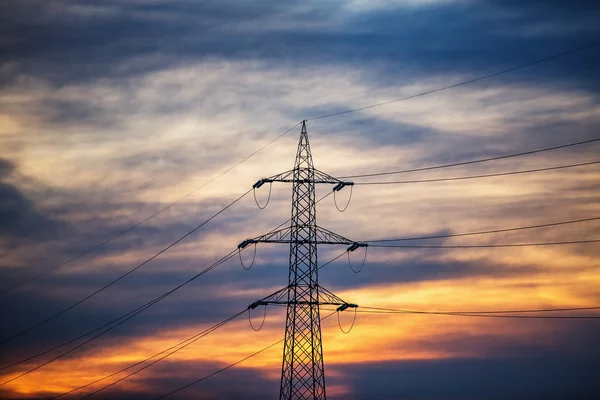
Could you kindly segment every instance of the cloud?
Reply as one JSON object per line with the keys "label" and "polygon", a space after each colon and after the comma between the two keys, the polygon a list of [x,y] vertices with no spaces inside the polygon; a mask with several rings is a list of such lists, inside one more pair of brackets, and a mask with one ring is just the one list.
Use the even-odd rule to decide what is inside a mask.
{"label": "cloud", "polygon": [[14,239],[18,238],[23,239],[39,240],[48,239],[52,233],[57,231],[60,227],[60,223],[45,215],[38,210],[32,201],[27,198],[17,187],[4,181],[11,173],[15,169],[13,164],[9,161],[4,159],[0,159],[0,235],[5,239]]}
{"label": "cloud", "polygon": [[[594,3],[565,6],[556,2],[436,2],[370,3],[359,9],[339,2],[310,2],[291,7],[272,2],[248,5],[236,2],[152,1],[115,2],[27,1],[2,5],[0,71],[0,195],[2,282],[29,277],[94,247],[194,191],[302,119],[427,91],[587,43],[598,29],[586,22],[594,16]],[[593,49],[487,81],[334,118],[307,122],[316,168],[337,176],[428,166],[501,155],[595,138],[598,130],[597,53]],[[580,398],[588,394],[586,346],[592,348],[597,329],[585,323],[499,321],[359,314],[354,332],[344,337],[333,318],[322,325],[330,397],[367,399],[376,386],[382,396],[468,397],[469,382],[477,381],[475,398],[502,385],[497,397],[562,394],[554,385],[561,357],[582,374],[563,377]],[[536,308],[598,305],[598,247],[584,245],[536,248],[450,250],[370,249],[362,274],[351,274],[343,258],[320,271],[321,284],[345,299],[362,305],[427,310]],[[355,240],[478,231],[599,216],[596,166],[534,174],[455,182],[372,187],[355,185],[351,205],[343,215],[334,210],[332,195],[318,204],[318,224]],[[75,387],[149,356],[238,311],[287,284],[288,246],[260,245],[253,270],[243,271],[234,258],[80,351],[8,386],[3,397],[51,395]],[[299,132],[298,127],[255,156],[117,240],[12,293],[0,306],[2,321],[10,321],[2,336],[13,334],[78,301],[160,251],[234,200],[258,179],[292,168]],[[17,360],[66,341],[142,305],[190,278],[236,247],[240,241],[269,231],[290,217],[290,185],[275,184],[268,209],[257,211],[251,194],[171,250],[93,298],[2,349],[5,360]],[[188,350],[99,396],[103,398],[135,398],[159,394],[238,360],[282,337],[284,317],[281,309],[268,311],[264,329],[255,335],[242,319]],[[263,397],[278,392],[281,352],[279,347],[181,394],[181,398]],[[597,144],[459,168],[396,176],[399,181],[521,170],[596,160]],[[543,229],[411,243],[464,244],[519,243],[596,238],[600,232],[596,222]],[[395,379],[401,373],[441,379],[439,388],[416,380]],[[318,251],[321,265],[346,250],[324,246]],[[553,382],[532,384],[519,373],[532,370],[542,365],[539,377]],[[31,363],[1,373],[4,378],[37,364]],[[508,374],[516,384],[503,387],[497,374]],[[346,188],[336,199],[341,203],[350,196]],[[267,195],[265,186],[257,194],[262,203]],[[319,187],[318,198],[330,189]],[[352,315],[342,314],[343,325]]]}
{"label": "cloud", "polygon": [[[476,399],[482,396],[492,399],[514,398],[519,399],[543,398],[554,399],[575,395],[583,399],[593,399],[598,388],[591,379],[592,361],[583,362],[579,359],[553,358],[527,360],[517,359],[493,360],[468,359],[451,361],[425,361],[394,363],[378,363],[365,368],[358,366],[345,368],[346,381],[352,382],[352,394],[358,398],[388,398],[399,394],[415,399]],[[384,378],[393,371],[397,379]],[[436,377],[434,384],[430,383],[432,375]],[[467,393],[463,392],[465,387],[469,388]],[[490,385],[495,388],[490,393]],[[501,385],[501,381],[510,383]],[[348,379],[349,375],[356,379]]]}

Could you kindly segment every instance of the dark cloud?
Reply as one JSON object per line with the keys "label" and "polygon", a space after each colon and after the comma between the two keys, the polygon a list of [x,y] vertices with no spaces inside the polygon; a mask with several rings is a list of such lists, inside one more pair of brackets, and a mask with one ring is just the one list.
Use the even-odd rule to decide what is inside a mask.
{"label": "dark cloud", "polygon": [[60,228],[60,223],[45,215],[37,209],[36,205],[21,192],[16,186],[2,181],[15,167],[10,161],[4,160],[0,160],[0,236],[7,238],[16,238],[36,240],[44,239],[48,239]]}
{"label": "dark cloud", "polygon": [[[593,17],[599,11],[592,2],[583,1],[568,7],[556,1],[540,4],[534,1],[524,4],[513,2],[470,2],[412,8],[378,9],[356,14],[340,9],[338,5],[309,4],[301,11],[271,1],[251,4],[231,2],[159,2],[153,3],[102,1],[88,7],[73,2],[10,1],[3,6],[3,36],[13,40],[5,40],[2,61],[18,63],[22,72],[45,76],[55,82],[110,76],[124,76],[206,58],[243,59],[263,59],[275,63],[332,64],[355,65],[373,70],[372,83],[380,82],[382,87],[389,85],[390,80],[408,76],[409,80],[437,73],[483,74],[548,55],[561,50],[591,42],[599,33]],[[560,73],[564,81],[582,81],[581,88],[595,84],[594,74],[598,61],[598,52],[593,50],[573,56],[568,62],[556,61],[541,74],[537,70],[520,72],[506,79],[528,80],[549,82]],[[516,32],[532,30],[544,24],[551,24],[549,29],[538,28],[535,34],[515,36]],[[130,62],[139,57],[151,57],[152,62]],[[568,29],[564,26],[576,26],[580,29]]]}
{"label": "dark cloud", "polygon": [[344,381],[352,386],[352,395],[348,398],[365,399],[374,399],[403,398],[419,400],[450,399],[474,400],[483,398],[490,399],[514,399],[519,400],[576,398],[590,400],[597,398],[600,387],[594,378],[598,371],[593,358],[583,359],[562,357],[558,358],[541,356],[531,359],[474,359],[454,360],[389,362],[366,365],[350,365],[339,369],[343,371]]}
{"label": "dark cloud", "polygon": [[[0,6],[0,79],[3,85],[19,87],[18,75],[28,74],[46,79],[55,87],[109,77],[129,91],[127,80],[140,74],[207,59],[266,61],[266,65],[359,67],[365,71],[362,78],[381,91],[397,83],[414,84],[433,74],[457,74],[469,77],[489,73],[593,41],[600,31],[596,24],[598,5],[596,1],[502,1],[470,2],[412,8],[376,9],[353,15],[333,4],[293,11],[281,3],[98,1],[91,5],[73,1],[4,1]],[[447,346],[495,349],[498,357],[482,360],[421,361],[338,366],[343,375],[332,375],[331,382],[353,386],[352,398],[477,399],[593,398],[600,390],[594,379],[597,374],[597,330],[577,326],[563,342],[577,338],[577,352],[590,348],[590,353],[579,358],[554,353],[543,346],[522,346],[517,343],[494,343],[494,339],[448,338]],[[105,219],[114,209],[148,216],[165,205],[159,204],[111,201],[112,192],[92,188],[86,193],[53,193],[64,201],[47,213],[24,190],[5,180],[16,168],[10,161],[0,159],[0,235],[35,242],[71,235],[38,265],[49,267],[86,250],[132,226],[127,218]],[[249,273],[242,270],[235,259],[179,291],[81,352],[143,335],[153,335],[168,326],[187,326],[219,321],[244,308],[259,295],[232,295],[231,291],[284,287],[287,282],[287,247],[275,250],[259,248],[260,261]],[[4,349],[3,360],[18,360],[95,328],[150,300],[182,282],[214,261],[210,256],[191,259],[160,258],[113,287]],[[27,285],[2,303],[2,339],[54,314],[138,264],[132,257],[130,265],[126,260],[108,261],[94,268],[47,276],[41,284]],[[429,261],[416,250],[413,258],[395,263],[368,262],[361,275],[352,275],[342,259],[321,272],[322,284],[336,291],[388,284],[484,277],[499,278],[539,273],[539,266],[511,268],[492,262]],[[183,234],[224,205],[218,198],[165,214],[163,221],[142,226],[74,265],[80,267],[132,249],[161,248]],[[600,61],[597,48],[502,77],[504,83],[580,89],[595,96],[599,88],[597,74]],[[277,392],[278,380],[269,380],[252,370],[232,370],[183,394],[179,398],[265,398]],[[448,132],[359,116],[329,132],[333,135],[368,131],[367,141],[382,146],[434,142]],[[521,130],[512,147],[527,149],[595,136],[597,129],[592,123],[549,121]],[[501,155],[508,136],[457,139],[421,159],[425,165]],[[169,149],[139,150],[115,162],[122,171],[142,167],[150,174],[161,168],[190,172],[198,168],[182,147]],[[117,126],[117,117],[106,117],[106,110],[78,101],[50,100],[43,107],[49,122],[85,122],[105,128]],[[155,374],[143,381],[152,395],[191,381],[191,369],[196,377],[222,366],[216,364],[188,365],[181,363],[158,368],[168,379]],[[256,229],[256,215],[242,211],[221,217],[210,229],[225,235],[239,232],[239,226]],[[543,199],[507,201],[498,211],[518,215],[556,208],[557,195]],[[587,195],[561,202],[568,207],[597,202],[597,184],[573,188]],[[129,392],[116,388],[98,398],[146,398],[147,393]],[[504,121],[526,126],[538,111],[524,111],[517,117],[508,115]],[[78,214],[78,227],[68,232],[59,221]],[[213,148],[202,162],[227,165],[231,160],[219,159]],[[166,115],[184,106],[176,102],[156,112]],[[336,112],[342,108],[308,109],[309,114]],[[499,357],[504,350],[513,358]]]}
{"label": "dark cloud", "polygon": [[13,171],[15,167],[13,163],[9,162],[8,160],[2,159],[0,157],[0,180],[5,178]]}

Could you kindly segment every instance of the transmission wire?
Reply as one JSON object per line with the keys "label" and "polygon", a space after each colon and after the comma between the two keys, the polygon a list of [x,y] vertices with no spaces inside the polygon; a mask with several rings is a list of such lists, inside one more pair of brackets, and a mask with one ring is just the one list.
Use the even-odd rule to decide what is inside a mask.
{"label": "transmission wire", "polygon": [[[361,310],[357,312],[380,314],[408,314],[431,315],[459,316],[468,317],[497,318],[529,319],[590,319],[588,320],[596,319],[600,319],[600,316],[554,316],[542,315],[538,316],[524,315],[513,315],[499,314],[487,312],[472,313],[462,312],[426,311],[406,310],[402,310],[381,308],[361,306]],[[535,310],[521,310],[513,312],[540,312]],[[600,309],[600,307],[595,307],[593,308],[580,308],[583,309]]]}
{"label": "transmission wire", "polygon": [[[211,333],[230,322],[242,314],[246,312],[246,310],[244,310],[228,318],[198,334],[197,334],[178,344],[160,352],[151,357],[101,379],[100,380],[106,379],[108,377],[113,376],[121,372],[134,366],[147,361],[161,354],[168,352],[169,353],[140,368],[109,384],[80,398],[82,400],[107,389],[154,365],[159,362],[177,352],[183,349]],[[178,346],[181,346],[173,350],[172,349]],[[91,384],[98,382],[97,380]]]}
{"label": "transmission wire", "polygon": [[[31,373],[67,355],[82,347],[124,323],[152,306],[168,296],[180,288],[203,274],[208,272],[217,266],[231,258],[235,255],[235,251],[232,251],[228,256],[222,259],[222,262],[216,263],[177,287],[140,307],[133,312],[128,313],[127,317],[123,319],[114,325],[95,335],[85,341],[70,349],[28,370],[0,384],[2,386]],[[90,331],[88,333],[70,341],[68,343],[73,342],[90,334]],[[43,354],[64,346],[64,344],[42,353]],[[24,362],[23,360],[12,365],[13,366]],[[37,355],[29,358],[30,359],[38,357],[41,353]],[[91,332],[93,332],[101,329],[100,327]],[[124,317],[123,316],[117,319],[118,320]],[[110,323],[103,326],[110,325]]]}
{"label": "transmission wire", "polygon": [[441,178],[417,180],[395,181],[386,181],[364,182],[355,182],[354,185],[378,185],[401,184],[426,183],[435,182],[440,182],[462,180],[483,178],[505,176],[539,172],[562,169],[592,165],[596,164],[600,164],[600,160],[589,162],[566,165],[550,167],[534,169],[518,171],[506,172],[489,174],[465,176],[459,177]]}
{"label": "transmission wire", "polygon": [[540,149],[494,157],[461,162],[449,164],[445,164],[434,166],[386,172],[363,174],[339,177],[341,179],[368,177],[390,175],[424,171],[467,165],[503,159],[534,154],[578,145],[600,141],[599,137],[594,139],[577,142]]}
{"label": "transmission wire", "polygon": [[442,249],[446,248],[450,249],[465,248],[493,248],[516,247],[531,247],[542,246],[565,245],[577,244],[596,243],[600,242],[600,239],[594,239],[590,240],[569,241],[551,242],[527,243],[480,245],[387,245],[373,244],[368,247],[396,248],[419,248]]}
{"label": "transmission wire", "polygon": [[600,42],[595,42],[590,44],[559,53],[554,55],[543,58],[514,67],[506,69],[493,73],[439,88],[396,99],[386,101],[366,106],[318,116],[306,119],[306,121],[329,118],[335,116],[352,113],[368,109],[374,108],[393,103],[420,97],[473,83],[511,72],[558,58],[590,48],[600,45]]}
{"label": "transmission wire", "polygon": [[364,240],[360,242],[369,243],[377,243],[388,242],[405,241],[420,240],[455,237],[479,235],[505,232],[522,230],[556,226],[568,224],[578,223],[596,220],[600,220],[600,217],[592,217],[583,219],[541,224],[539,225],[533,225],[520,227],[500,229],[484,231],[440,235],[424,236],[410,237],[390,239]]}
{"label": "transmission wire", "polygon": [[0,342],[0,346],[8,342],[27,333],[40,326],[54,319],[70,310],[111,286],[140,268],[170,249],[192,234],[232,206],[252,191],[250,189],[235,200],[226,206],[208,219],[203,222],[178,239],[161,250],[148,259],[109,283],[78,301],[36,324]]}
{"label": "transmission wire", "polygon": [[[95,332],[118,322],[117,324],[109,328],[97,335],[62,354],[52,359],[25,372],[11,380],[0,384],[1,386],[30,373],[68,354],[101,336],[127,321],[147,309],[194,280],[232,258],[238,250],[233,250],[227,255],[183,283],[149,302],[103,325],[93,330],[52,348],[9,365],[0,368],[0,371],[20,364],[51,352],[74,342]],[[291,218],[270,231],[272,232],[280,228],[291,220]],[[329,196],[333,192],[329,192],[319,199],[317,203]],[[332,260],[324,266],[335,260]]]}
{"label": "transmission wire", "polygon": [[202,189],[222,176],[229,172],[281,138],[298,126],[299,126],[301,122],[298,123],[243,159],[226,170],[219,174],[184,196],[173,202],[146,218],[106,240],[95,246],[71,258],[66,261],[36,275],[9,287],[2,289],[2,294],[6,294],[21,286],[41,277],[86,255],[98,249],[122,236],[148,221],[181,202]]}
{"label": "transmission wire", "polygon": [[[176,389],[170,392],[160,396],[154,400],[159,400],[167,397],[180,391],[192,386],[220,373],[225,371],[265,351],[285,341],[282,339],[258,351],[247,356],[240,360],[218,370],[212,373]],[[336,313],[334,312],[320,319],[322,321]]]}

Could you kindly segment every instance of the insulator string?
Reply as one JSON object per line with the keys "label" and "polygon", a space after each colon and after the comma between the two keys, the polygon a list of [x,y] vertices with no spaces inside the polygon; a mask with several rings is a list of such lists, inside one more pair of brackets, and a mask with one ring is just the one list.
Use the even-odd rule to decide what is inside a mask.
{"label": "insulator string", "polygon": [[269,190],[268,197],[266,202],[263,207],[260,205],[257,199],[256,192],[256,188],[253,189],[254,199],[256,204],[259,209],[265,209],[268,205],[270,200],[272,189],[272,182],[269,182]]}
{"label": "insulator string", "polygon": [[255,328],[252,322],[251,317],[251,310],[252,309],[248,308],[248,320],[250,325],[253,330],[257,332],[261,330],[264,324],[266,317],[266,305],[264,305],[264,310],[262,322],[258,328]]}
{"label": "insulator string", "polygon": [[251,269],[253,266],[255,262],[257,250],[257,245],[255,242],[253,248],[254,249],[251,263],[247,268],[245,265],[243,261],[243,259],[241,255],[242,249],[240,248],[238,248],[238,253],[241,265],[243,269],[247,271]]}

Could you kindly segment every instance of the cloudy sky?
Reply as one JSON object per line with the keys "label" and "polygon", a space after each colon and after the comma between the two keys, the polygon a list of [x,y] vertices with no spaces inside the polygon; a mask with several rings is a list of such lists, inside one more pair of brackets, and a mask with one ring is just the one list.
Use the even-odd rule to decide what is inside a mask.
{"label": "cloudy sky", "polygon": [[[384,102],[472,79],[600,41],[600,5],[594,0],[347,0],[288,2],[273,1],[131,0],[7,0],[0,2],[0,341],[6,340],[90,295],[174,242],[247,191],[257,179],[292,169],[300,131],[297,127],[227,173],[221,174],[304,119]],[[599,320],[508,319],[359,313],[351,334],[342,334],[335,316],[322,322],[327,393],[331,399],[592,399],[600,392]],[[336,176],[424,167],[502,155],[598,138],[600,125],[600,50],[597,46],[486,80],[429,95],[307,123],[316,168]],[[363,272],[352,274],[345,256],[320,270],[321,284],[344,299],[363,306],[430,311],[527,309],[600,306],[600,248],[593,243],[563,246],[459,249],[370,248]],[[348,211],[339,214],[330,195],[318,205],[318,224],[355,241],[480,231],[600,217],[600,166],[594,165],[545,172],[460,181],[355,187]],[[48,398],[78,388],[162,351],[230,316],[287,284],[287,246],[259,244],[254,268],[244,272],[237,255],[124,324],[62,358],[0,387],[1,398]],[[275,183],[268,208],[259,211],[251,194],[163,254],[110,287],[41,326],[0,345],[0,368],[39,354],[106,324],[181,284],[236,248],[240,240],[264,234],[290,218],[291,187]],[[152,399],[218,370],[284,338],[285,310],[269,307],[263,329],[254,333],[245,314],[172,356],[96,395],[97,399]],[[170,397],[182,399],[277,398],[283,345],[278,345],[224,372]],[[524,157],[360,181],[429,179],[534,169],[600,160],[599,142]],[[600,239],[600,221],[478,236],[410,242],[421,245],[479,245]],[[106,245],[12,291],[7,289],[110,239],[191,193],[188,197]],[[78,342],[0,371],[1,383],[43,364]],[[120,374],[61,398],[79,398],[125,376]],[[321,265],[345,251],[345,247],[320,247]],[[340,315],[343,329],[353,321],[349,311]],[[259,202],[267,200],[267,185],[256,192]],[[343,205],[350,192],[345,188],[336,199]],[[260,324],[261,308],[252,313],[253,323]],[[319,187],[317,197],[327,194],[331,187]],[[355,252],[351,260],[359,264],[363,253]],[[249,262],[252,249],[241,254]]]}

